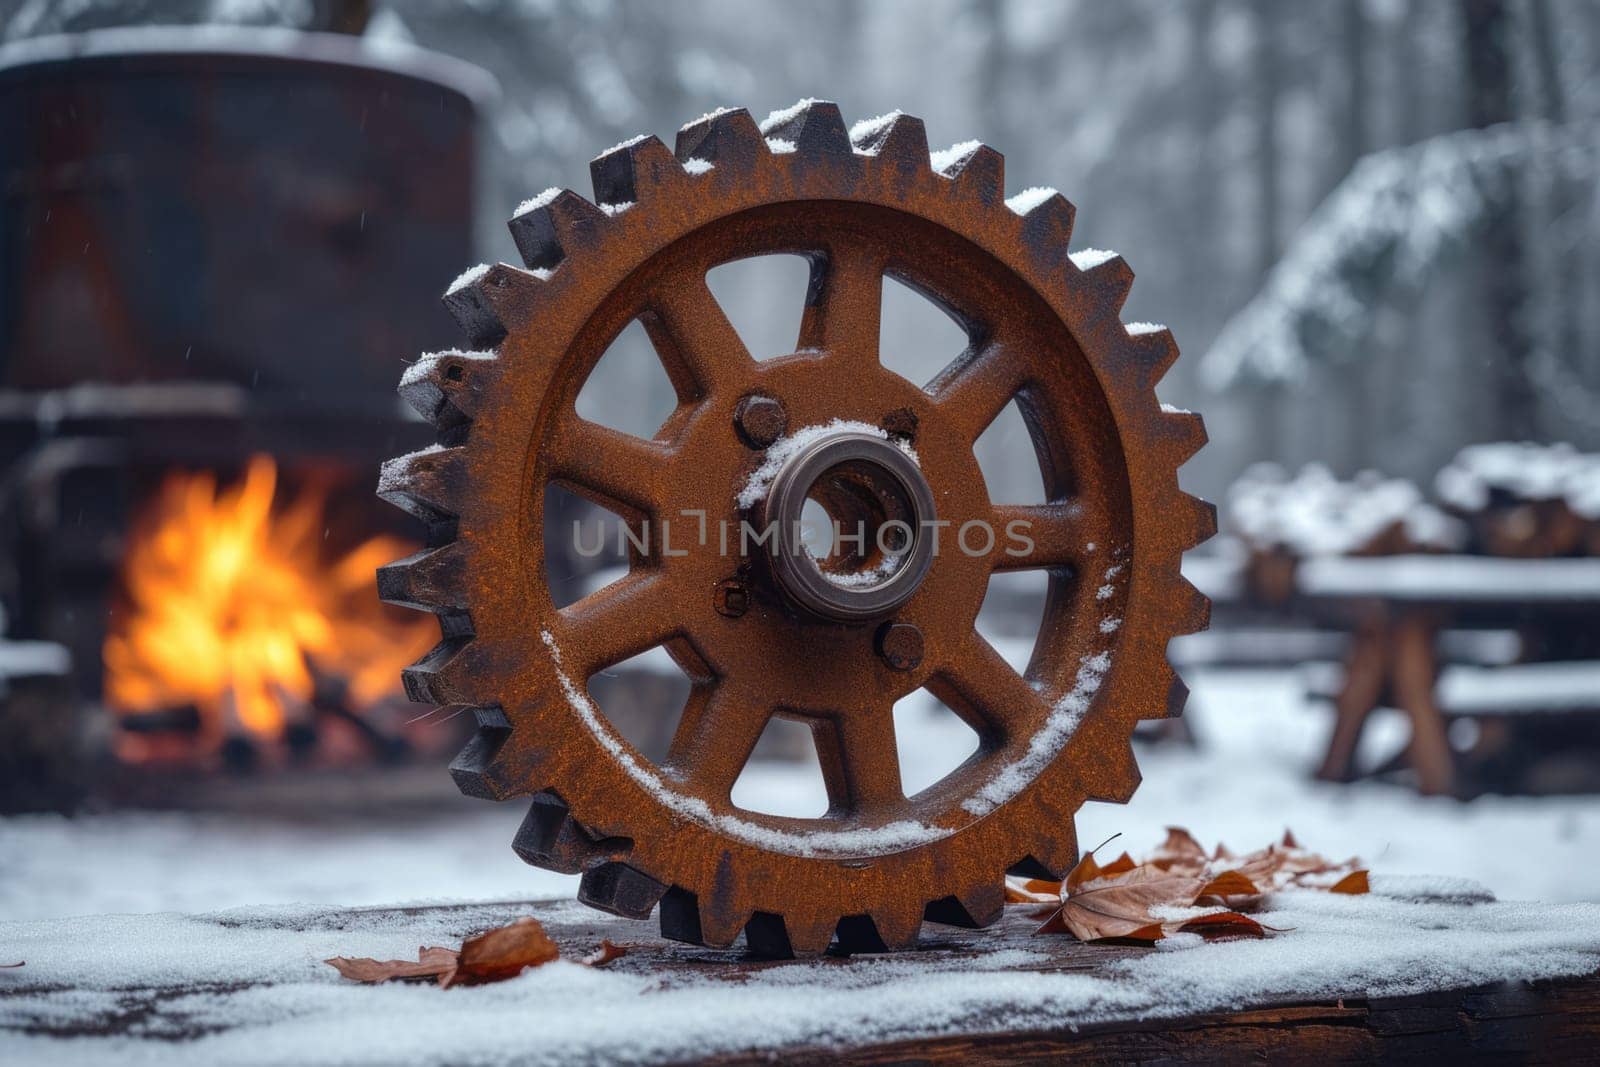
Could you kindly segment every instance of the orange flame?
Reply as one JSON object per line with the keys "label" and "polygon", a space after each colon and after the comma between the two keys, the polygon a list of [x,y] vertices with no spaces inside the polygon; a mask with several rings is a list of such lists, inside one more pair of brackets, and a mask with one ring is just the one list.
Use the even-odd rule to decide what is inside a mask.
{"label": "orange flame", "polygon": [[348,681],[350,704],[359,711],[397,692],[400,669],[431,646],[437,630],[426,617],[398,621],[375,595],[375,568],[415,550],[397,537],[375,536],[331,564],[323,560],[326,502],[322,493],[304,492],[284,508],[273,509],[278,470],[270,456],[253,456],[241,482],[220,492],[211,473],[171,474],[136,529],[123,564],[127,609],[117,614],[104,649],[106,699],[117,711],[136,712],[190,705],[198,707],[207,737],[246,731],[276,740],[289,717],[309,703],[315,683],[311,667]]}

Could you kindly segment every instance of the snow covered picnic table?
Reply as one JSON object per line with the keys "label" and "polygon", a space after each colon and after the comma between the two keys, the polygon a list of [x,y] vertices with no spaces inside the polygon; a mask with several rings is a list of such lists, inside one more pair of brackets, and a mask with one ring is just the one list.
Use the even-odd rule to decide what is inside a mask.
{"label": "snow covered picnic table", "polygon": [[[999,925],[980,932],[925,925],[922,950],[908,954],[773,962],[660,941],[650,924],[614,919],[569,902],[428,905],[358,909],[251,908],[208,914],[121,915],[0,923],[0,954],[26,959],[25,967],[0,971],[0,1060],[9,1063],[343,1064],[614,1063],[748,1060],[820,1061],[1144,1059],[1272,1057],[1290,1061],[1422,1056],[1582,1058],[1600,1034],[1600,905],[1499,903],[1474,882],[1375,875],[1370,897],[1291,891],[1274,896],[1260,919],[1281,931],[1267,940],[1208,943],[1183,934],[1156,948],[1082,944],[1062,935],[1037,935],[1034,909],[1013,905]],[[465,936],[530,913],[543,922],[565,957],[500,984],[451,989],[415,984],[361,985],[343,980],[321,960],[336,955],[414,959],[419,945],[455,945]],[[577,964],[606,937],[626,947],[627,955],[600,969]]]}
{"label": "snow covered picnic table", "polygon": [[1382,703],[1392,702],[1407,714],[1413,736],[1404,757],[1416,773],[1419,790],[1427,794],[1449,794],[1462,789],[1459,761],[1447,737],[1450,719],[1505,719],[1512,716],[1600,716],[1600,662],[1483,664],[1442,678],[1438,636],[1448,626],[1511,630],[1545,636],[1600,627],[1600,558],[1520,559],[1462,556],[1397,555],[1393,556],[1314,558],[1300,562],[1294,577],[1301,606],[1332,623],[1352,627],[1355,636],[1345,662],[1344,681],[1333,701],[1337,718],[1318,777],[1339,782],[1355,776],[1354,756],[1366,721]]}

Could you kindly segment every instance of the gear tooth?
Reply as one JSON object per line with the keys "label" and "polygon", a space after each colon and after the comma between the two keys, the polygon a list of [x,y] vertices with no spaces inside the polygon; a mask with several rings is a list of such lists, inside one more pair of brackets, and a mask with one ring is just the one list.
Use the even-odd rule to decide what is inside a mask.
{"label": "gear tooth", "polygon": [[1120,254],[1080,252],[1070,257],[1081,272],[1083,281],[1094,293],[1091,305],[1104,314],[1114,314],[1119,316],[1130,292],[1134,278],[1133,271]]}
{"label": "gear tooth", "polygon": [[377,574],[378,597],[387,603],[429,612],[461,611],[467,608],[464,592],[467,584],[465,547],[458,541],[437,548],[424,550],[379,568]]}
{"label": "gear tooth", "polygon": [[1005,900],[1005,891],[1003,881],[970,887],[963,892],[929,902],[924,911],[925,921],[967,928],[982,928],[990,925],[1001,917]]}
{"label": "gear tooth", "polygon": [[420,414],[442,432],[451,430],[469,421],[476,414],[489,372],[495,365],[497,358],[493,353],[454,351],[426,353],[403,373],[398,393]]}
{"label": "gear tooth", "polygon": [[1177,633],[1184,634],[1201,632],[1209,627],[1211,612],[1211,600],[1188,580],[1180,575],[1175,600],[1184,606],[1175,620],[1178,626]]}
{"label": "gear tooth", "polygon": [[1064,860],[1056,856],[1055,852],[1047,853],[1047,859],[1041,859],[1031,853],[1020,858],[1008,868],[1007,873],[1021,877],[1060,882],[1076,860],[1075,840],[1071,847],[1071,857]]}
{"label": "gear tooth", "polygon": [[976,199],[987,205],[996,206],[1004,201],[1004,157],[989,146],[979,143],[958,155],[937,171],[955,182],[956,192]]}
{"label": "gear tooth", "polygon": [[475,268],[461,275],[443,297],[443,303],[473,347],[486,350],[499,343],[506,335],[519,307],[526,309],[537,296],[539,279],[510,265],[502,263]]}
{"label": "gear tooth", "polygon": [[459,515],[459,502],[467,487],[465,449],[458,447],[435,446],[385,461],[381,469],[377,495],[390,503],[425,521],[432,523]]}
{"label": "gear tooth", "polygon": [[1183,540],[1183,548],[1188,549],[1196,547],[1215,535],[1217,531],[1217,513],[1215,505],[1210,502],[1190,494],[1185,493],[1180,495],[1180,511],[1186,515]]}
{"label": "gear tooth", "polygon": [[526,267],[534,271],[553,271],[572,251],[590,247],[595,243],[608,217],[605,211],[571,190],[560,190],[529,200],[507,224]]}
{"label": "gear tooth", "polygon": [[675,156],[682,165],[694,160],[705,162],[720,170],[742,170],[753,166],[759,154],[766,155],[766,147],[759,128],[745,108],[719,110],[681,128],[676,137]]}
{"label": "gear tooth", "polygon": [[871,954],[907,950],[916,947],[923,917],[921,909],[907,911],[884,908],[865,914],[846,916],[840,919],[836,928],[836,937],[841,950],[849,954]]}
{"label": "gear tooth", "polygon": [[930,156],[925,127],[921,119],[911,115],[898,114],[882,124],[874,126],[852,141],[855,150],[900,167],[911,168],[924,168],[929,166]]}
{"label": "gear tooth", "polygon": [[678,886],[673,886],[661,896],[659,918],[661,935],[666,939],[697,945],[703,944],[698,903],[695,894]]}
{"label": "gear tooth", "polygon": [[1023,240],[1036,254],[1059,257],[1061,249],[1068,247],[1075,222],[1076,207],[1059,192],[1053,192],[1048,196],[1032,205],[1026,212],[1021,213],[1023,219],[1022,232]]}
{"label": "gear tooth", "polygon": [[514,838],[513,847],[518,856],[531,865],[565,874],[579,874],[602,863],[618,860],[620,855],[630,850],[633,843],[625,838],[602,838],[585,828],[573,818],[567,805],[557,793],[547,790],[534,795],[529,811]]}
{"label": "gear tooth", "polygon": [[746,944],[752,954],[768,958],[780,959],[815,956],[825,952],[833,938],[834,922],[823,919],[800,920],[787,918],[774,913],[757,911],[745,926]]}
{"label": "gear tooth", "polygon": [[1186,411],[1165,410],[1162,417],[1162,434],[1170,441],[1174,455],[1174,466],[1180,466],[1195,455],[1209,441],[1202,416]]}
{"label": "gear tooth", "polygon": [[1092,767],[1086,769],[1085,777],[1088,788],[1088,799],[1114,803],[1126,803],[1134,794],[1141,780],[1141,775],[1132,749],[1131,740],[1124,740],[1115,746]]}
{"label": "gear tooth", "polygon": [[467,684],[471,674],[470,636],[453,635],[445,637],[420,659],[402,671],[402,679],[408,698],[415,702],[442,705],[473,704]]}
{"label": "gear tooth", "polygon": [[770,141],[776,140],[792,143],[797,154],[814,157],[850,157],[853,153],[850,137],[837,104],[828,101],[808,100],[773,114],[760,127],[761,134]]}
{"label": "gear tooth", "polygon": [[722,917],[711,913],[706,909],[701,909],[699,917],[701,944],[714,948],[727,948],[732,946],[746,927],[751,915],[749,911],[734,912]]}
{"label": "gear tooth", "polygon": [[683,167],[660,139],[653,135],[647,135],[624,143],[595,158],[590,164],[591,179],[597,203],[613,207],[626,204],[633,204],[648,198],[653,190],[669,182],[682,180],[684,173]]}
{"label": "gear tooth", "polygon": [[789,937],[784,917],[773,913],[759,911],[754,913],[745,927],[746,944],[752,954],[770,959],[788,959],[797,955]]}
{"label": "gear tooth", "polygon": [[480,799],[501,800],[516,794],[517,788],[512,779],[505,774],[499,757],[511,734],[512,728],[502,709],[497,706],[471,708],[477,726],[472,736],[450,764],[450,773],[458,788],[465,795]]}
{"label": "gear tooth", "polygon": [[1186,684],[1174,669],[1172,680],[1168,692],[1166,710],[1166,718],[1181,718],[1184,712],[1190,692]]}
{"label": "gear tooth", "polygon": [[1136,353],[1135,362],[1142,367],[1148,385],[1152,387],[1162,379],[1178,357],[1179,350],[1172,332],[1166,327],[1153,324],[1141,323],[1126,328]]}
{"label": "gear tooth", "polygon": [[578,889],[578,899],[585,904],[624,918],[646,919],[667,890],[665,885],[628,864],[614,860],[603,863],[584,872]]}

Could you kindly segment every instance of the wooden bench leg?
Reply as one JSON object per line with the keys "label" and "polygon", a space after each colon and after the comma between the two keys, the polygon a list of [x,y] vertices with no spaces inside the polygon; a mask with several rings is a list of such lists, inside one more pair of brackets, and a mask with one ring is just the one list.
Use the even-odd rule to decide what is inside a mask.
{"label": "wooden bench leg", "polygon": [[1397,700],[1410,718],[1412,733],[1408,748],[1410,762],[1417,773],[1419,790],[1422,794],[1436,795],[1453,793],[1455,785],[1454,757],[1449,744],[1444,719],[1435,701],[1434,693],[1438,672],[1434,647],[1435,631],[1430,621],[1418,614],[1401,619],[1394,629],[1394,682]]}
{"label": "wooden bench leg", "polygon": [[1324,761],[1316,773],[1317,778],[1330,781],[1350,781],[1354,776],[1354,758],[1363,728],[1380,697],[1388,669],[1387,628],[1380,623],[1364,624],[1357,632],[1347,661],[1344,684],[1335,700],[1335,722]]}

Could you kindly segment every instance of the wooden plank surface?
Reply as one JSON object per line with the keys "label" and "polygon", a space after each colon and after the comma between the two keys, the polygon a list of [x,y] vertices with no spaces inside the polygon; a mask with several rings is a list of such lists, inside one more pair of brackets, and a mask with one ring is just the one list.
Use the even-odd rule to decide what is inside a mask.
{"label": "wooden plank surface", "polygon": [[[1031,1026],[1004,1018],[1004,1004],[966,1020],[960,1028],[912,1038],[795,1044],[780,1050],[785,1063],[1004,1062],[1008,1063],[1213,1061],[1332,1062],[1421,1059],[1562,1061],[1589,1056],[1600,1037],[1600,974],[1560,980],[1429,991],[1397,998],[1309,998],[1288,988],[1228,1011],[1162,1018],[1139,1012],[1119,1019],[1115,1008],[1077,1024]],[[265,915],[224,913],[189,918],[251,938],[273,930],[298,930],[322,939],[305,945],[319,955],[330,942],[363,953],[373,930],[401,930],[434,944],[444,931],[467,932],[522,913],[539,916],[570,959],[607,939],[626,946],[628,954],[608,966],[605,973],[648,981],[641,989],[720,988],[782,997],[801,987],[787,982],[785,968],[804,968],[808,988],[827,984],[826,973],[854,973],[888,959],[831,957],[805,964],[750,959],[738,950],[718,951],[661,941],[650,924],[617,919],[563,901],[319,911]],[[0,1051],[8,1032],[34,1042],[25,1049],[87,1052],[78,1039],[125,1040],[144,1050],[199,1048],[231,1027],[226,1014],[214,1010],[191,1015],[172,1006],[202,998],[270,998],[276,985],[306,989],[307,973],[197,980],[133,979],[116,987],[114,997],[98,999],[68,984],[23,970],[0,980]],[[982,931],[925,925],[921,950],[893,958],[881,981],[903,982],[911,972],[969,974],[972,983],[986,983],[1003,974],[1076,975],[1118,982],[1121,967],[1158,951],[1142,947],[1082,944],[1064,936],[1032,936],[1038,921],[1032,908],[1011,907],[998,925]],[[719,1049],[706,1063],[772,1062],[774,1049]],[[431,1005],[448,1021],[477,991],[442,991]],[[340,984],[307,958],[312,987]],[[598,1050],[616,1020],[598,1016],[592,1020]],[[985,963],[1009,952],[1003,970]],[[129,1051],[126,1044],[105,1050],[119,1056]],[[61,1010],[77,996],[81,1008]]]}

